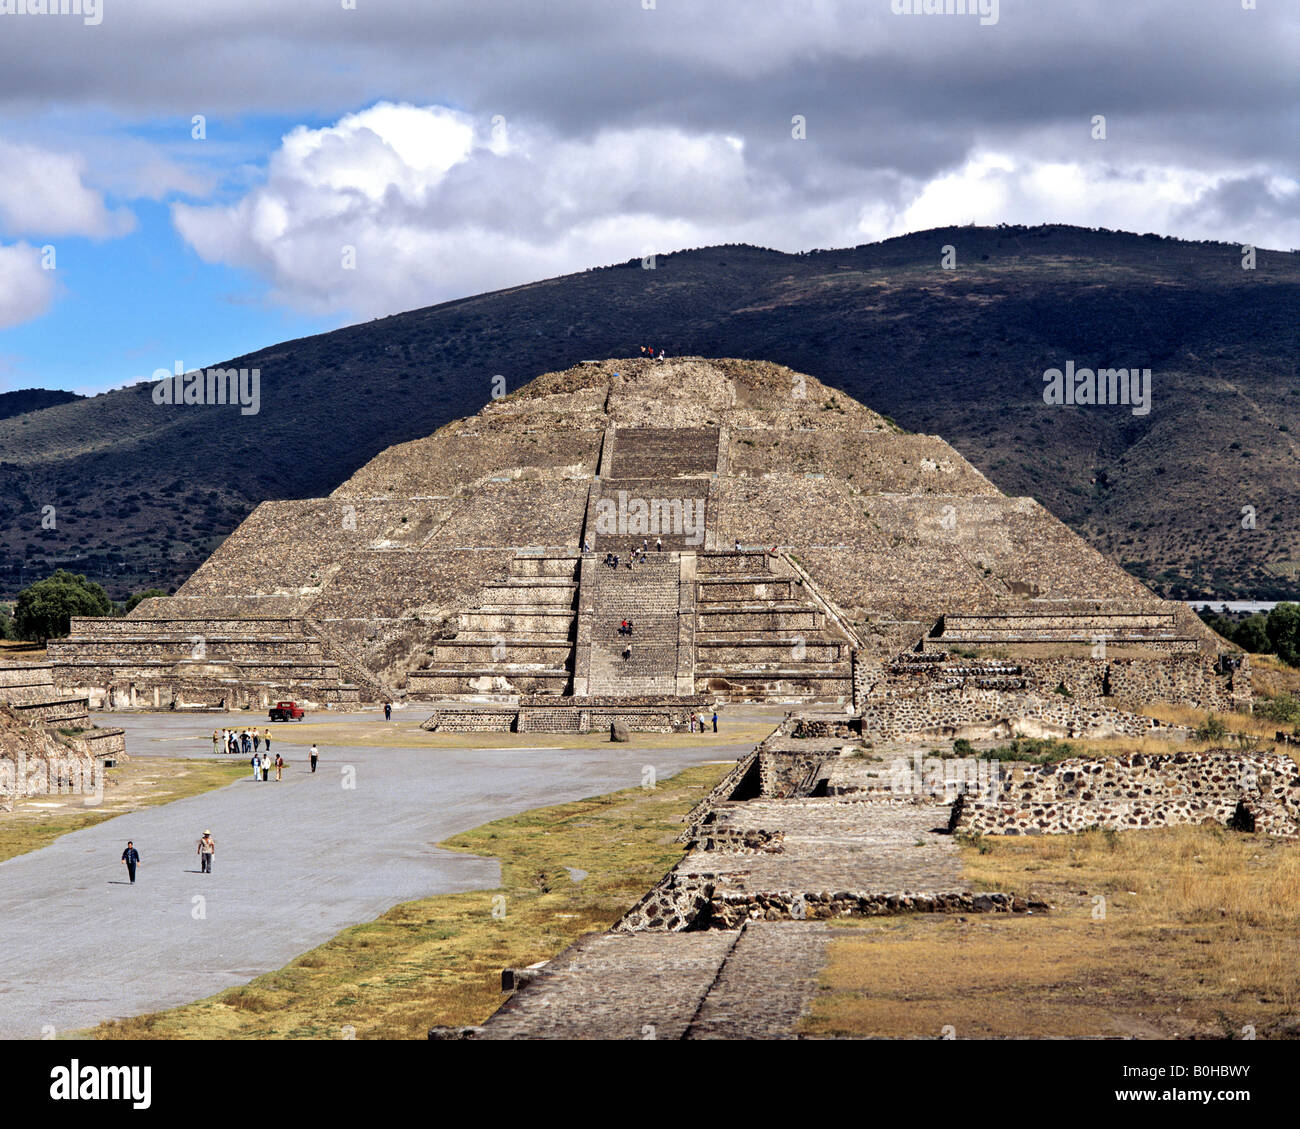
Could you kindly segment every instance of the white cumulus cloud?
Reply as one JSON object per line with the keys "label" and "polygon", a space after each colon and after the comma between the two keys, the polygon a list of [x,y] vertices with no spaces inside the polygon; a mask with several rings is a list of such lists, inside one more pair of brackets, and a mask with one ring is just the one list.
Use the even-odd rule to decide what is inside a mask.
{"label": "white cumulus cloud", "polygon": [[1269,246],[1280,233],[1300,243],[1292,181],[1277,177],[1261,186],[1261,170],[1225,164],[1201,171],[1168,159],[1069,159],[1048,150],[1029,157],[1012,146],[974,145],[961,160],[922,177],[884,168],[868,176],[832,178],[797,160],[772,162],[769,149],[737,133],[662,124],[625,125],[569,137],[534,121],[514,123],[445,107],[381,103],[323,128],[295,127],[269,158],[264,181],[231,203],[172,205],[174,226],[203,259],[247,270],[270,283],[273,300],[313,313],[371,317],[682,247],[744,241],[788,251],[846,245],[950,225],[1053,222],[1213,239],[1224,239],[1227,215],[1239,215],[1227,237]]}
{"label": "white cumulus cloud", "polygon": [[375,315],[658,251],[714,241],[722,230],[742,233],[746,204],[761,200],[765,190],[751,181],[738,138],[658,127],[606,131],[588,139],[560,139],[543,130],[478,119],[454,109],[382,103],[322,129],[297,128],[286,135],[268,163],[266,182],[230,205],[173,204],[175,227],[204,260],[248,268],[271,282],[277,298],[305,310]]}
{"label": "white cumulus cloud", "polygon": [[37,318],[46,312],[54,299],[55,285],[53,272],[43,269],[40,249],[24,243],[13,245],[0,245],[0,330]]}
{"label": "white cumulus cloud", "polygon": [[128,233],[134,227],[134,219],[127,210],[109,210],[100,192],[84,183],[85,161],[79,154],[53,152],[34,145],[13,143],[0,140],[0,168],[5,169],[0,181],[0,230],[14,235],[111,237]]}

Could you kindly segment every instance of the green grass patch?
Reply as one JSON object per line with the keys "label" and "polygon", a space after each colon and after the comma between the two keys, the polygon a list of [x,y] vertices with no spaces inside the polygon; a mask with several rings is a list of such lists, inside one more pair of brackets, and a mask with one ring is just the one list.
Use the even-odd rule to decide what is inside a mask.
{"label": "green grass patch", "polygon": [[106,783],[103,804],[93,808],[83,806],[77,796],[34,796],[35,801],[67,799],[67,807],[63,809],[36,809],[21,800],[12,812],[0,814],[0,861],[45,847],[63,835],[90,827],[122,814],[185,798],[227,785],[246,774],[247,768],[215,761],[152,757],[126,761],[105,772]]}

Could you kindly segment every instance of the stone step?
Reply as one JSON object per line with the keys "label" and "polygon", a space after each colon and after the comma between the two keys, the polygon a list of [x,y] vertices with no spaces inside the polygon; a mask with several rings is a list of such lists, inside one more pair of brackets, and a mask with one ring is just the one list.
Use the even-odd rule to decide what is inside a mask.
{"label": "stone step", "polygon": [[566,665],[572,654],[572,643],[567,638],[552,640],[528,639],[483,640],[457,639],[435,641],[429,653],[434,663],[441,665],[458,665],[465,662],[487,663],[496,661],[535,662],[540,658],[547,666],[561,667]]}
{"label": "stone step", "polygon": [[704,578],[718,576],[765,574],[774,575],[771,571],[772,559],[765,550],[720,551],[710,550],[700,552],[697,559],[697,577]]}
{"label": "stone step", "polygon": [[827,662],[847,659],[847,644],[836,642],[806,641],[797,638],[788,642],[770,642],[763,640],[753,640],[742,643],[709,639],[703,640],[696,638],[697,664],[708,666],[798,661]]}
{"label": "stone step", "polygon": [[487,1039],[680,1039],[686,1034],[739,934],[720,931],[694,932],[612,933],[586,935],[545,965],[484,1024],[477,1037]]}
{"label": "stone step", "polygon": [[433,665],[410,673],[425,678],[454,677],[468,676],[477,677],[515,673],[522,673],[553,677],[567,677],[569,673],[565,668],[541,664],[517,663],[503,661],[480,664]]}
{"label": "stone step", "polygon": [[528,635],[567,636],[571,629],[576,613],[572,611],[552,611],[534,609],[515,609],[487,612],[474,611],[462,613],[459,617],[459,635],[464,635],[468,632],[482,632],[486,638],[513,634]]}
{"label": "stone step", "polygon": [[562,557],[539,557],[519,555],[511,559],[510,570],[512,577],[519,578],[532,577],[554,579],[570,579],[575,576],[580,558],[576,556]]}
{"label": "stone step", "polygon": [[823,620],[820,612],[809,609],[752,609],[744,611],[697,611],[697,631],[714,637],[725,631],[738,631],[750,634],[766,629],[777,632],[784,636],[792,632],[803,632],[820,631],[823,626]]}

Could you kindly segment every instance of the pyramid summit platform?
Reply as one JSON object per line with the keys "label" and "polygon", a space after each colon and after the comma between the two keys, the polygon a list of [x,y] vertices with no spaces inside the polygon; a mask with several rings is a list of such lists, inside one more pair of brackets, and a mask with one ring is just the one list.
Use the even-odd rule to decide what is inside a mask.
{"label": "pyramid summit platform", "polygon": [[[871,721],[881,733],[998,729],[1014,716],[1051,733],[1123,726],[1128,705],[1153,698],[1221,709],[1249,694],[1239,660],[1184,607],[1161,600],[1029,498],[1008,498],[940,437],[911,434],[816,379],[765,361],[691,358],[592,361],[542,376],[425,438],[390,448],[363,466],[327,498],[262,503],[172,597],[144,600],[125,620],[74,619],[70,638],[49,644],[57,683],[109,708],[265,707],[281,697],[338,709],[387,698],[460,702],[463,727],[585,727],[627,715],[636,727],[678,727],[702,703],[748,700],[828,703]],[[548,707],[589,707],[581,722]]]}

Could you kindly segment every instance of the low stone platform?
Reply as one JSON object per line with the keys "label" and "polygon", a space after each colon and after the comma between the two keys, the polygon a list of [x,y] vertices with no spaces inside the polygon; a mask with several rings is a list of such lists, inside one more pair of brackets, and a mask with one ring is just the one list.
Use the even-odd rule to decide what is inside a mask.
{"label": "low stone platform", "polygon": [[594,934],[580,939],[541,969],[527,987],[514,994],[474,1036],[489,1039],[683,1039],[739,935],[716,931],[685,934]]}
{"label": "low stone platform", "polygon": [[465,1037],[481,1039],[790,1039],[816,988],[817,975],[825,963],[830,930],[821,922],[752,923],[737,931],[672,934],[596,934],[581,939],[547,964],[528,973],[528,981],[480,1028],[431,1031],[430,1038]]}
{"label": "low stone platform", "polygon": [[711,716],[714,707],[711,699],[700,697],[665,698],[642,696],[623,700],[612,698],[563,699],[554,697],[524,698],[517,704],[488,704],[472,706],[454,706],[438,709],[421,725],[423,729],[438,732],[498,732],[585,733],[607,731],[616,721],[632,732],[689,732],[691,714]]}

